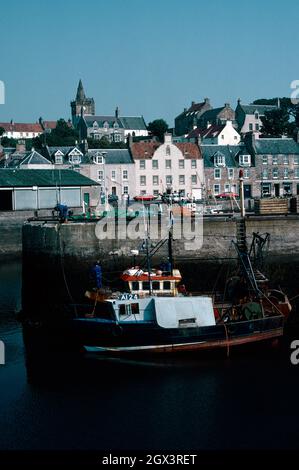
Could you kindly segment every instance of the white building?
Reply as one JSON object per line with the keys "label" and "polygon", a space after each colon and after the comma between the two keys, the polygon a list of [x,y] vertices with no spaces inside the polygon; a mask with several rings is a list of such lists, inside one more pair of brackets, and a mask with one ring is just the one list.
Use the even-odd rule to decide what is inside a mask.
{"label": "white building", "polygon": [[234,127],[232,121],[228,120],[225,124],[221,125],[214,125],[208,124],[205,129],[195,127],[187,136],[188,139],[200,139],[204,144],[208,145],[212,144],[219,145],[238,145],[241,139],[240,135]]}
{"label": "white building", "polygon": [[169,190],[176,192],[182,196],[190,197],[201,198],[204,181],[203,162],[200,149],[197,144],[189,142],[177,143],[173,143],[171,134],[165,134],[165,139],[163,144],[153,141],[144,141],[134,142],[130,144],[130,149],[135,162],[136,176],[136,195],[152,195],[157,196]]}
{"label": "white building", "polygon": [[6,130],[2,137],[6,137],[16,139],[31,139],[36,137],[43,133],[43,129],[39,123],[15,123],[12,121],[9,123],[0,123],[0,127],[4,128]]}

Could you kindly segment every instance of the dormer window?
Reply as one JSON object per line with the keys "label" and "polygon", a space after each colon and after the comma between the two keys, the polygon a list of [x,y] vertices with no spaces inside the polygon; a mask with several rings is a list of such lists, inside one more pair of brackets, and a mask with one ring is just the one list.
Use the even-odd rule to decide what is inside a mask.
{"label": "dormer window", "polygon": [[55,155],[55,164],[63,164],[63,159],[62,155]]}
{"label": "dormer window", "polygon": [[255,112],[255,119],[259,119],[259,115],[258,112]]}
{"label": "dormer window", "polygon": [[113,125],[114,129],[118,129],[119,127],[118,123],[116,122],[115,121]]}
{"label": "dormer window", "polygon": [[99,126],[98,125],[97,121],[94,121],[93,126],[93,128],[98,129]]}
{"label": "dormer window", "polygon": [[69,162],[72,164],[80,164],[81,162],[81,156],[79,155],[70,155],[69,158]]}
{"label": "dormer window", "polygon": [[241,166],[250,166],[251,164],[251,156],[249,155],[240,155],[239,160],[240,167]]}
{"label": "dormer window", "polygon": [[166,155],[169,156],[170,156],[171,152],[170,147],[168,144],[166,147]]}
{"label": "dormer window", "polygon": [[220,154],[216,154],[214,157],[214,165],[217,166],[224,167],[225,165],[225,156]]}
{"label": "dormer window", "polygon": [[103,164],[103,158],[102,154],[98,153],[97,153],[93,156],[93,160],[95,164]]}
{"label": "dormer window", "polygon": [[105,130],[109,129],[109,124],[106,120],[106,122],[104,122],[103,126]]}

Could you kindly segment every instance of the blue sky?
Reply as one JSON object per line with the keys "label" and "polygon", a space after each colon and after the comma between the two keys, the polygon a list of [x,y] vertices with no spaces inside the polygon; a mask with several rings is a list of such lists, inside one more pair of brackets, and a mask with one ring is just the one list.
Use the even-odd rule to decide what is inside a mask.
{"label": "blue sky", "polygon": [[164,117],[172,126],[174,117],[193,100],[198,101],[207,96],[215,107],[229,101],[234,107],[239,96],[244,103],[260,97],[290,96],[290,81],[299,79],[298,55],[299,33],[299,3],[295,0],[253,0],[246,2],[231,0],[221,1],[179,0],[90,0],[86,2],[75,0],[27,0],[1,3],[0,38],[1,49],[0,78],[6,85],[6,103],[0,106],[0,121],[33,122],[41,116],[45,119],[69,118],[70,112],[69,102],[74,96],[79,78],[82,78],[87,96],[95,97],[97,114],[111,114],[118,104],[122,115],[144,115],[147,122],[155,118]]}

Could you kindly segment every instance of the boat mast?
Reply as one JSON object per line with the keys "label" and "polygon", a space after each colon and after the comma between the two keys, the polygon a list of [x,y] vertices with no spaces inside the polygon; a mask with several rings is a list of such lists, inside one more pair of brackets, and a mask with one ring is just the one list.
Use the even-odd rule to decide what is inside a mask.
{"label": "boat mast", "polygon": [[150,252],[149,245],[149,208],[147,208],[147,215],[145,209],[145,204],[144,206],[144,215],[145,213],[147,218],[146,225],[146,248],[147,268],[148,272],[149,292],[150,297],[153,293],[152,287],[151,270]]}
{"label": "boat mast", "polygon": [[170,210],[170,227],[168,237],[168,258],[170,265],[170,269],[171,275],[173,272],[173,214],[171,208]]}

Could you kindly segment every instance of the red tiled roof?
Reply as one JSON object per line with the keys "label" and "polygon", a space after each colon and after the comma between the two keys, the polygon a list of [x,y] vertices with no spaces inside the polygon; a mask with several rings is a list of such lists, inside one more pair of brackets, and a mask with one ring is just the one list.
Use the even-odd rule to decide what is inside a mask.
{"label": "red tiled roof", "polygon": [[176,145],[183,154],[185,158],[187,158],[198,159],[202,157],[200,148],[199,148],[197,144],[189,142],[182,142],[181,143],[177,143],[173,144]]}
{"label": "red tiled roof", "polygon": [[[151,141],[149,142],[141,141],[132,143],[131,148],[132,155],[134,159],[151,159],[153,156],[156,150],[160,147],[161,143]],[[197,144],[188,142],[182,143],[174,143],[177,147],[183,154],[185,158],[192,158],[194,159],[201,158],[201,153],[200,149]]]}
{"label": "red tiled roof", "polygon": [[141,141],[139,142],[134,142],[132,143],[130,148],[131,148],[132,155],[134,159],[144,159],[151,158],[157,149],[161,144],[162,143],[152,141],[146,142],[148,141]]}
{"label": "red tiled roof", "polygon": [[0,123],[0,127],[4,128],[6,132],[27,132],[42,133],[43,131],[41,126],[37,123]]}
{"label": "red tiled roof", "polygon": [[210,138],[218,136],[220,132],[224,129],[225,125],[211,125],[210,127],[202,129],[203,128],[198,128],[194,129],[188,134],[187,138],[195,138],[199,136],[203,138]]}

